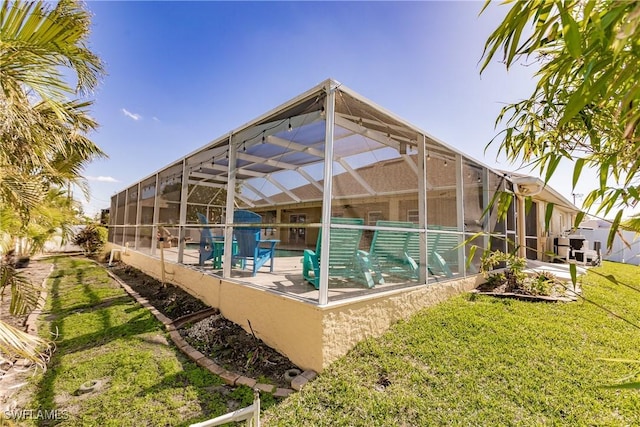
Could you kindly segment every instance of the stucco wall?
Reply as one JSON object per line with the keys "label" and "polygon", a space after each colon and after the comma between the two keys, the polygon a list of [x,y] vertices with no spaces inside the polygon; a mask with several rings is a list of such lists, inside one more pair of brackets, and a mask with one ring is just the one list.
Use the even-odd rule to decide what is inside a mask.
{"label": "stucco wall", "polygon": [[326,308],[323,317],[323,359],[325,367],[346,353],[360,341],[368,337],[376,337],[382,335],[392,325],[401,319],[405,319],[414,313],[424,308],[435,305],[453,296],[470,291],[484,281],[481,276],[477,275],[469,278],[441,283],[431,284],[396,293],[370,297],[365,300],[354,301],[332,306]]}
{"label": "stucco wall", "polygon": [[[384,333],[391,325],[423,308],[434,305],[452,296],[475,288],[481,279],[479,276],[451,282],[439,283],[364,298],[321,307],[271,292],[254,286],[226,281],[174,263],[165,263],[165,280],[179,286],[209,305],[218,308],[226,318],[242,326],[246,331],[252,331],[267,344],[285,355],[295,364],[304,369],[311,369],[320,372],[332,362],[346,353],[358,342],[365,338],[378,336]],[[156,278],[161,278],[160,260],[138,252],[129,250],[120,257],[122,261]],[[108,249],[123,248],[110,244]]]}
{"label": "stucco wall", "polygon": [[[224,317],[243,327],[248,332],[252,331],[268,345],[285,355],[295,364],[301,368],[321,371],[323,366],[322,341],[322,311],[319,307],[248,285],[239,284],[217,278],[178,264],[166,262],[165,267],[165,280],[182,288],[207,304],[220,310]],[[159,259],[135,251],[129,250],[119,258],[127,264],[140,270],[157,279],[161,279],[161,265]],[[109,244],[108,249],[123,248]]]}

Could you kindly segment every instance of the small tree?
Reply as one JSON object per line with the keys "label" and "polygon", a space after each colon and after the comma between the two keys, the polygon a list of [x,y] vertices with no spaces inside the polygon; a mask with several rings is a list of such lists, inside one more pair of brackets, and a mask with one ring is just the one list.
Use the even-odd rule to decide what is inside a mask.
{"label": "small tree", "polygon": [[89,224],[76,234],[74,238],[74,244],[80,246],[87,255],[93,256],[103,248],[107,240],[108,233],[106,228],[102,226],[94,224]]}
{"label": "small tree", "polygon": [[[49,190],[55,187],[63,188],[72,183],[85,184],[81,171],[93,159],[105,155],[87,136],[98,124],[88,115],[91,102],[84,99],[97,85],[104,72],[102,61],[88,48],[91,21],[89,13],[81,2],[62,0],[55,2],[31,1],[27,2],[2,0],[0,5],[0,163],[0,238],[11,250],[19,239],[31,242],[30,248],[20,248],[21,252],[31,251],[46,240],[47,235],[59,229],[59,211],[45,203]],[[43,362],[41,349],[46,347],[45,341],[31,337],[0,321],[0,356],[10,359],[17,355],[39,364]],[[11,268],[0,271],[0,281],[18,292],[25,287],[6,275],[14,274]],[[42,212],[44,207],[51,208],[48,212]]]}

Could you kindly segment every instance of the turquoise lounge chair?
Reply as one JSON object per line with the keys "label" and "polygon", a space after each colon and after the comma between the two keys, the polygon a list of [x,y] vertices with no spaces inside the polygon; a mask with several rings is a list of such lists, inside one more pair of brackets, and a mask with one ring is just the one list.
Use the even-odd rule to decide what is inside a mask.
{"label": "turquoise lounge chair", "polygon": [[[453,275],[446,261],[438,251],[444,249],[440,246],[440,240],[443,234],[433,232],[433,230],[439,230],[443,228],[437,226],[429,226],[427,230],[427,272],[433,276],[437,276],[436,272],[444,275],[449,278]],[[409,258],[416,263],[415,276],[417,278],[418,271],[418,267],[420,263],[420,233],[411,232],[409,235],[406,252]]]}
{"label": "turquoise lounge chair", "polygon": [[[418,274],[418,264],[415,260],[419,260],[419,233],[408,231],[375,230],[370,249],[368,253],[361,251],[361,255],[368,257],[371,267],[375,272],[377,283],[384,284],[383,274],[415,278]],[[375,224],[379,227],[388,227],[408,229],[412,229],[416,228],[415,224],[410,222],[380,220]],[[416,252],[417,247],[417,258],[414,259],[408,252]],[[415,248],[409,246],[416,244]]]}
{"label": "turquoise lounge chair", "polygon": [[[234,227],[233,235],[237,243],[237,253],[233,253],[232,260],[233,265],[239,261],[242,263],[242,269],[246,268],[247,261],[252,261],[252,275],[256,276],[258,270],[266,263],[270,260],[270,272],[273,272],[275,253],[275,246],[279,240],[261,240],[260,236],[261,232],[261,228],[257,227]],[[236,210],[234,213],[234,223],[256,224],[262,222],[261,216],[253,212],[245,210]],[[260,246],[265,244],[267,247]]]}
{"label": "turquoise lounge chair", "polygon": [[437,226],[430,226],[427,234],[435,235],[433,247],[429,252],[430,256],[429,262],[431,267],[436,269],[448,278],[454,276],[450,268],[458,265],[458,252],[457,248],[460,244],[458,235],[449,233],[429,233],[430,230],[457,232],[458,231],[456,227]]}
{"label": "turquoise lounge chair", "polygon": [[[367,261],[358,255],[359,245],[363,229],[330,228],[329,271],[329,277],[353,278],[370,288],[376,285],[372,273],[367,266]],[[320,271],[320,263],[324,261],[320,260],[321,246],[321,233],[318,237],[315,251],[307,249],[303,255],[303,277],[317,289],[319,289]],[[360,218],[331,218],[331,224],[356,225],[360,226],[364,225],[364,220]]]}

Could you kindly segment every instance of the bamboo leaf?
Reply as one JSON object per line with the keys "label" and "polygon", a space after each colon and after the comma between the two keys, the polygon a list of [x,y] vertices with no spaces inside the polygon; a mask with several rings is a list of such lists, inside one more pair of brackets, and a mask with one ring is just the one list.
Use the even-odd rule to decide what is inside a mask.
{"label": "bamboo leaf", "polygon": [[570,54],[574,59],[578,59],[582,54],[580,33],[579,28],[575,20],[571,16],[565,7],[560,6],[559,9],[563,27],[563,33],[566,46]]}
{"label": "bamboo leaf", "polygon": [[577,183],[582,171],[585,162],[585,158],[578,158],[575,163],[574,167],[572,185],[572,190],[575,190]]}
{"label": "bamboo leaf", "polygon": [[583,25],[583,30],[587,29],[589,25],[592,25],[592,17],[594,16],[598,16],[598,12],[592,15],[593,10],[596,5],[596,1],[594,0],[589,0],[585,3],[583,15],[584,17],[582,21]]}
{"label": "bamboo leaf", "polygon": [[576,288],[577,282],[577,269],[575,264],[573,263],[572,262],[569,266],[570,273],[571,279],[574,289]]}
{"label": "bamboo leaf", "polygon": [[554,208],[554,204],[552,203],[548,203],[546,207],[545,218],[545,232],[548,232],[550,223],[553,213]]}
{"label": "bamboo leaf", "polygon": [[582,222],[584,218],[586,213],[584,211],[580,211],[576,216],[574,223],[574,228],[578,228],[579,226]]}
{"label": "bamboo leaf", "polygon": [[602,388],[611,389],[640,389],[640,382],[630,382],[628,383],[609,385],[602,386]]}
{"label": "bamboo leaf", "polygon": [[621,209],[617,214],[611,226],[607,241],[607,248],[611,248],[613,246],[613,242],[618,231],[623,212]]}
{"label": "bamboo leaf", "polygon": [[548,165],[546,166],[545,183],[549,182],[560,162],[561,158],[561,156],[557,155],[550,155],[550,160]]}
{"label": "bamboo leaf", "polygon": [[600,167],[599,180],[600,189],[604,189],[606,186],[609,170],[609,163],[607,162],[603,162]]}
{"label": "bamboo leaf", "polygon": [[469,251],[466,262],[466,269],[468,270],[475,256],[476,251],[478,247],[479,246],[473,245],[472,245],[469,250]]}

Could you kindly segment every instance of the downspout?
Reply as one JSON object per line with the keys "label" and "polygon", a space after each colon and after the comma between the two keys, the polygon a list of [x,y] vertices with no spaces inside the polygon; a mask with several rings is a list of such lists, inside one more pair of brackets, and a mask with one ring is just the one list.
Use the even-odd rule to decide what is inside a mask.
{"label": "downspout", "polygon": [[518,256],[526,259],[526,226],[525,203],[525,197],[532,197],[542,192],[545,184],[540,180],[538,178],[526,176],[513,178],[514,187],[514,191],[518,203],[517,208],[518,215],[517,219],[518,243]]}

